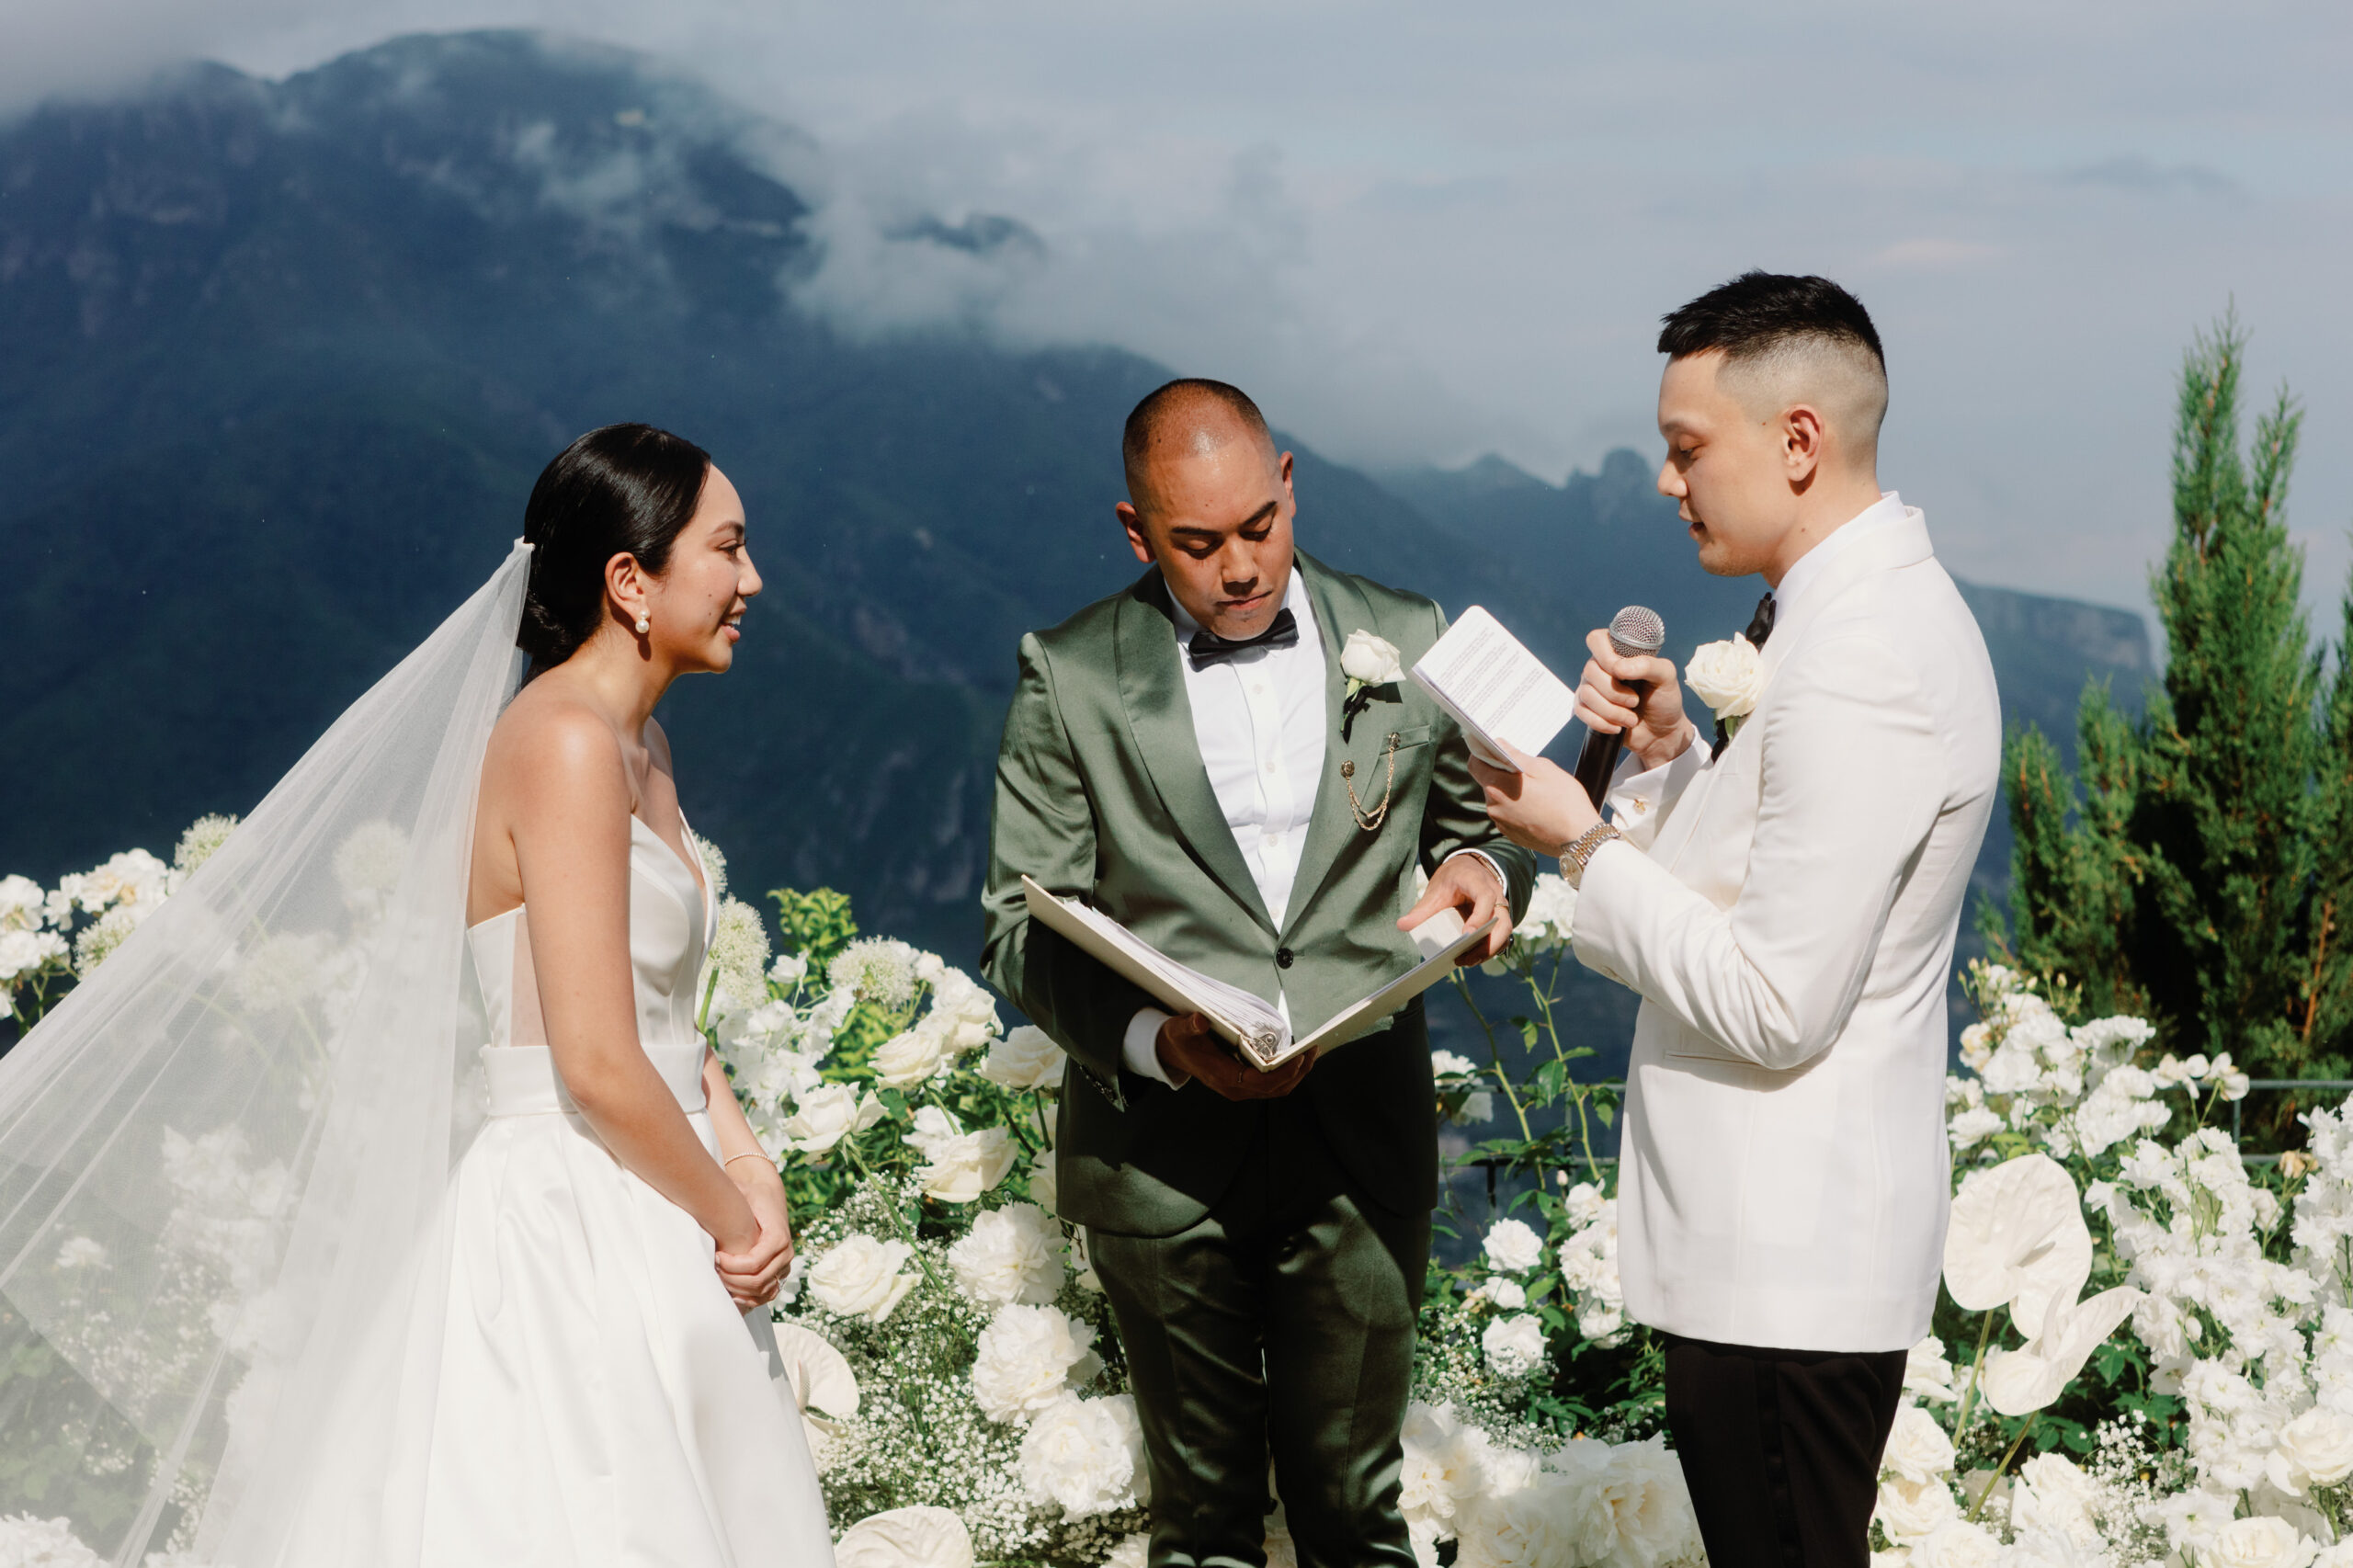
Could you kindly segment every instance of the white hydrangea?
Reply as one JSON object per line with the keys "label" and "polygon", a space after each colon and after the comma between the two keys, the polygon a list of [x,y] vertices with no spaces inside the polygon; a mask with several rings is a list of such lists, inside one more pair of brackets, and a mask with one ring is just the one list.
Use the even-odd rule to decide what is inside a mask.
{"label": "white hydrangea", "polygon": [[1149,1497],[1149,1484],[1142,1433],[1132,1397],[1126,1394],[1091,1400],[1065,1391],[1035,1415],[1022,1438],[1018,1451],[1022,1479],[1035,1499],[1058,1505],[1067,1517],[1079,1518],[1138,1506]]}
{"label": "white hydrangea", "polygon": [[983,1413],[999,1423],[1028,1423],[1069,1391],[1084,1384],[1101,1369],[1101,1358],[1090,1349],[1096,1331],[1049,1305],[1011,1304],[1001,1308],[980,1335],[972,1377],[975,1398]]}
{"label": "white hydrangea", "polygon": [[915,999],[918,984],[916,967],[922,955],[906,942],[884,938],[868,938],[851,942],[828,965],[828,978],[834,994],[843,997],[845,1017],[849,1004],[861,999],[890,1010],[906,1006]]}
{"label": "white hydrangea", "polygon": [[978,1214],[967,1234],[949,1248],[948,1262],[960,1288],[968,1298],[987,1305],[1021,1304],[1042,1305],[1052,1302],[1069,1278],[1061,1259],[1065,1237],[1059,1223],[1043,1209],[1033,1203],[1017,1202]]}

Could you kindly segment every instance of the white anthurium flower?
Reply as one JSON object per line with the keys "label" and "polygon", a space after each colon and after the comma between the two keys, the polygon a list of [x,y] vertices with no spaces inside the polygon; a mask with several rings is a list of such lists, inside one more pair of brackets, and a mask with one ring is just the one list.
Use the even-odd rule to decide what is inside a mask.
{"label": "white anthurium flower", "polygon": [[779,1355],[785,1369],[783,1381],[790,1388],[801,1415],[810,1451],[821,1472],[827,1467],[841,1424],[858,1414],[861,1392],[847,1359],[824,1337],[800,1324],[780,1320],[773,1324]]}
{"label": "white anthurium flower", "polygon": [[1697,648],[1685,668],[1686,683],[1727,727],[1753,712],[1765,687],[1761,653],[1742,634]]}
{"label": "white anthurium flower", "polygon": [[1982,1377],[1985,1402],[2002,1415],[2015,1416],[2042,1409],[2056,1400],[2098,1346],[2142,1301],[2144,1292],[2131,1287],[2117,1287],[2078,1302],[2063,1304],[2054,1301],[2046,1313],[2044,1333],[2019,1349],[2001,1352],[1988,1358]]}
{"label": "white anthurium flower", "polygon": [[973,1568],[976,1560],[969,1529],[956,1512],[940,1506],[916,1506],[874,1514],[852,1525],[833,1550],[835,1568]]}
{"label": "white anthurium flower", "polygon": [[1392,643],[1362,628],[1350,631],[1341,652],[1340,661],[1343,673],[1347,678],[1347,696],[1352,698],[1368,686],[1386,685],[1401,678],[1403,672],[1400,652]]}
{"label": "white anthurium flower", "polygon": [[1956,1303],[1967,1311],[1983,1312],[2007,1305],[2018,1331],[2031,1340],[2042,1333],[2049,1307],[2055,1299],[2073,1306],[2089,1275],[2093,1246],[2076,1188],[2064,1169],[2046,1154],[2031,1153],[1970,1174],[1953,1199],[1945,1252],[1945,1282]]}

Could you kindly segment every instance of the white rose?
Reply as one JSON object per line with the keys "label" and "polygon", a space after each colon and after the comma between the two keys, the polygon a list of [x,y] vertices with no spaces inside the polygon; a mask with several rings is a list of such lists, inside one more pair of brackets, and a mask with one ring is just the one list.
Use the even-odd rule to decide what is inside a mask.
{"label": "white rose", "polygon": [[954,1511],[936,1506],[907,1506],[870,1516],[852,1525],[833,1550],[835,1568],[973,1568],[975,1557],[968,1528]]}
{"label": "white rose", "polygon": [[1907,1568],[1995,1568],[2004,1556],[2001,1542],[1982,1525],[1956,1517],[1944,1522],[1912,1548]]}
{"label": "white rose", "polygon": [[1066,1392],[1037,1415],[1019,1443],[1020,1475],[1035,1501],[1057,1504],[1068,1517],[1077,1518],[1138,1506],[1149,1491],[1142,1436],[1131,1396],[1122,1395],[1090,1401]]}
{"label": "white rose", "polygon": [[1949,1484],[1941,1479],[1915,1482],[1892,1476],[1881,1483],[1874,1517],[1893,1545],[1916,1545],[1947,1520],[1959,1517],[1960,1509]]}
{"label": "white rose", "polygon": [[796,1149],[811,1153],[823,1153],[831,1150],[844,1137],[871,1128],[882,1119],[886,1108],[870,1092],[861,1098],[853,1085],[823,1083],[800,1096],[794,1114],[786,1119],[782,1127]]}
{"label": "white rose", "polygon": [[44,964],[65,958],[68,950],[64,938],[54,932],[20,929],[9,929],[0,933],[0,985],[11,983],[20,976],[40,969]]}
{"label": "white rose", "polygon": [[2301,1496],[2310,1485],[2332,1485],[2353,1474],[2353,1420],[2326,1406],[2316,1406],[2288,1422],[2280,1430],[2266,1467],[2272,1483],[2281,1490]]}
{"label": "white rose", "polygon": [[916,1275],[900,1271],[913,1257],[913,1248],[899,1240],[885,1242],[861,1233],[849,1235],[813,1264],[808,1276],[808,1290],[817,1304],[838,1316],[865,1318],[870,1324],[881,1324],[916,1282]]}
{"label": "white rose", "polygon": [[1403,673],[1399,650],[1393,644],[1366,630],[1360,629],[1349,632],[1342,650],[1340,661],[1343,673],[1349,680],[1365,685],[1381,685],[1398,680]]}
{"label": "white rose", "polygon": [[1941,1427],[1927,1412],[1913,1404],[1900,1409],[1882,1454],[1881,1471],[1916,1483],[1941,1478],[1951,1470],[1956,1459],[1954,1445]]}
{"label": "white rose", "polygon": [[1539,1266],[1544,1254],[1542,1241],[1528,1224],[1516,1219],[1504,1219],[1489,1229],[1482,1247],[1491,1267],[1508,1272],[1524,1272]]}
{"label": "white rose", "polygon": [[1060,1047],[1040,1028],[1024,1025],[995,1042],[978,1071],[982,1077],[1008,1090],[1022,1091],[1053,1087],[1061,1083],[1066,1058]]}
{"label": "white rose", "polygon": [[1906,1396],[1937,1403],[1949,1403],[1955,1401],[1954,1372],[1942,1342],[1932,1335],[1912,1347],[1908,1354],[1903,1392]]}
{"label": "white rose", "polygon": [[2215,1568],[2305,1568],[2316,1552],[2315,1544],[2285,1520],[2268,1516],[2233,1520],[2216,1532],[2212,1544],[2200,1560]]}
{"label": "white rose", "polygon": [[1698,1560],[1702,1554],[1696,1516],[1678,1460],[1660,1437],[1636,1442],[1589,1446],[1605,1449],[1597,1490],[1614,1526],[1618,1544],[1612,1562],[1654,1564]]}
{"label": "white rose", "polygon": [[1068,1278],[1060,1259],[1064,1239],[1060,1226],[1045,1210],[1030,1203],[1015,1203],[979,1214],[968,1234],[949,1249],[948,1261],[961,1290],[973,1301],[993,1305],[1021,1303],[1040,1305],[1051,1303]]}
{"label": "white rose", "polygon": [[1034,1155],[1028,1180],[1029,1199],[1049,1212],[1057,1212],[1057,1152],[1049,1147]]}
{"label": "white rose", "polygon": [[1015,1162],[1017,1150],[1006,1128],[991,1127],[929,1142],[922,1147],[927,1162],[915,1172],[926,1195],[943,1202],[972,1203],[1001,1182]]}
{"label": "white rose", "polygon": [[1684,672],[1687,684],[1719,718],[1743,717],[1753,711],[1764,686],[1761,654],[1743,634],[1727,640],[1705,644],[1695,651]]}
{"label": "white rose", "polygon": [[991,1419],[1006,1423],[1025,1423],[1051,1405],[1068,1390],[1091,1379],[1101,1367],[1101,1359],[1089,1348],[1096,1335],[1093,1327],[1070,1318],[1053,1307],[1014,1304],[1003,1307],[980,1335],[972,1374],[976,1402]]}
{"label": "white rose", "polygon": [[1482,1346],[1488,1360],[1500,1376],[1516,1377],[1532,1371],[1542,1363],[1544,1342],[1540,1321],[1531,1313],[1501,1317],[1491,1323],[1482,1336]]}
{"label": "white rose", "polygon": [[875,1051],[870,1062],[881,1084],[886,1086],[907,1090],[941,1074],[950,1063],[946,1036],[926,1017],[923,1024],[892,1037]]}
{"label": "white rose", "polygon": [[1400,1507],[1409,1523],[1428,1527],[1435,1540],[1452,1535],[1452,1523],[1459,1512],[1486,1492],[1491,1443],[1483,1430],[1458,1419],[1450,1403],[1434,1407],[1417,1402],[1409,1406],[1401,1435],[1403,1463]]}
{"label": "white rose", "polygon": [[1472,1294],[1474,1298],[1485,1300],[1500,1311],[1515,1312],[1525,1308],[1527,1301],[1525,1290],[1516,1281],[1497,1277],[1483,1281]]}

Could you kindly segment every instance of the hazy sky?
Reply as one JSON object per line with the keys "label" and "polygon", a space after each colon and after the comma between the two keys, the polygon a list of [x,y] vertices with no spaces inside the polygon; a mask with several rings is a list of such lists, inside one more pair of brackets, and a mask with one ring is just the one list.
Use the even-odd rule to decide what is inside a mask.
{"label": "hazy sky", "polygon": [[[190,53],[276,75],[405,30],[539,25],[651,51],[816,139],[830,265],[810,301],[865,331],[960,324],[1024,342],[1108,340],[1252,388],[1278,421],[1332,455],[1376,467],[1499,452],[1553,481],[1621,443],[1654,457],[1655,318],[1747,266],[1827,273],[1862,295],[1888,344],[1894,393],[1881,476],[1923,507],[1949,565],[1980,580],[2138,605],[2165,535],[2173,377],[2188,337],[2234,301],[2254,335],[2250,381],[2259,392],[2288,381],[2309,411],[2290,512],[2332,636],[2353,522],[2353,5],[1980,2],[1970,6],[1481,3],[1412,6],[1287,0],[1147,6],[1053,0],[719,4],[711,0],[396,0],[364,6],[266,0],[1,0],[0,107],[110,84]],[[872,241],[910,211],[1013,214],[1045,238],[1043,259],[982,267]]]}

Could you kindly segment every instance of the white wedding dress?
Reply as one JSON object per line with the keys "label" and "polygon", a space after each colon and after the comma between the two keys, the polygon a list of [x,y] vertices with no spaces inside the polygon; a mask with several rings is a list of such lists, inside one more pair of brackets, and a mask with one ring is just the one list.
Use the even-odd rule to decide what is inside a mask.
{"label": "white wedding dress", "polygon": [[[351,1419],[391,1422],[389,1452],[346,1477],[322,1476],[283,1562],[290,1568],[399,1562],[460,1568],[824,1568],[833,1561],[826,1518],[797,1405],[780,1369],[767,1310],[739,1315],[713,1269],[713,1243],[690,1216],[619,1165],[578,1112],[551,1060],[533,963],[527,905],[473,926],[467,934],[494,1043],[480,1051],[488,1119],[454,1172],[445,1214],[449,1284],[439,1298],[420,1290],[412,1310],[439,1322],[404,1325],[397,1343],[439,1343],[437,1368],[357,1368]],[[631,817],[630,940],[637,1027],[643,1050],[706,1144],[717,1153],[703,1088],[704,1040],[694,1026],[697,983],[716,911],[706,881],[641,820]]]}

